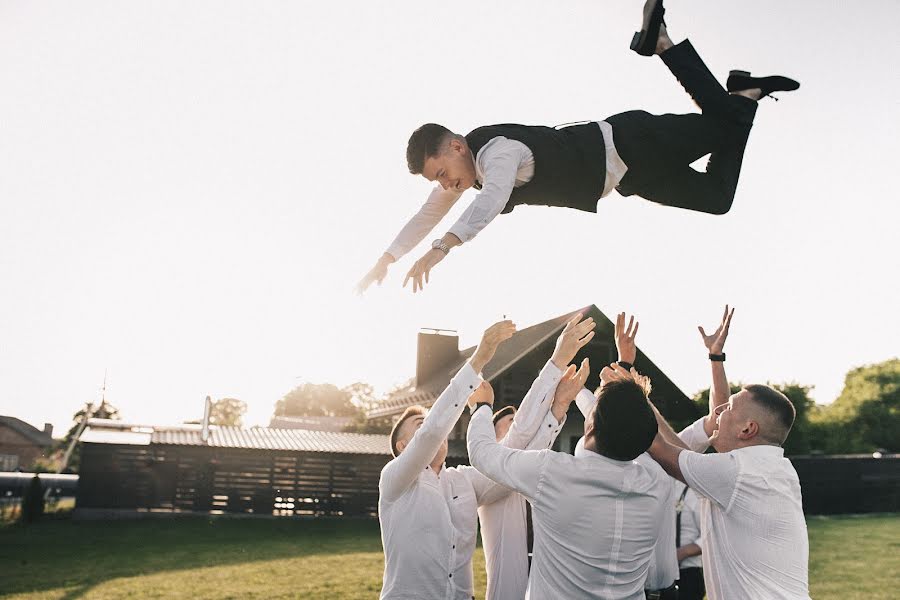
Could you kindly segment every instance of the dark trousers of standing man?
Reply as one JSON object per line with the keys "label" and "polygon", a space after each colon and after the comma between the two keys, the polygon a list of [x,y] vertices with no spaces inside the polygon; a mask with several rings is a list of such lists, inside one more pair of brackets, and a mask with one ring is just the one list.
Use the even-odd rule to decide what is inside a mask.
{"label": "dark trousers of standing man", "polygon": [[689,568],[681,569],[678,583],[679,593],[679,600],[703,600],[705,593],[705,586],[702,567],[691,567]]}
{"label": "dark trousers of standing man", "polygon": [[[715,214],[724,214],[730,209],[734,198],[745,148],[758,103],[746,97],[729,94],[710,72],[689,41],[685,40],[660,55],[662,60],[701,109],[701,114],[676,114],[653,115],[644,111],[629,111],[605,119],[612,125],[615,147],[628,169],[617,189],[624,196],[637,195],[660,204]],[[696,172],[689,165],[707,154],[711,154],[705,173]]]}

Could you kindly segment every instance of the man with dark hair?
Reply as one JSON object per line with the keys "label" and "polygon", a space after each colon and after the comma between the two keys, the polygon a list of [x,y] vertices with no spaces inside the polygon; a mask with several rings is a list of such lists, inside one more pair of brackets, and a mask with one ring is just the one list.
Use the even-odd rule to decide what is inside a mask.
{"label": "man with dark hair", "polygon": [[[658,411],[659,433],[650,448],[649,453],[670,475],[685,483],[701,497],[701,528],[704,541],[702,559],[707,597],[711,600],[758,598],[790,600],[808,600],[808,539],[798,476],[781,448],[793,423],[795,411],[789,399],[769,386],[752,385],[745,387],[715,409],[715,428],[710,433],[707,422],[698,421],[678,438]],[[714,342],[707,346],[713,370],[711,397],[728,393],[722,348]],[[716,450],[716,454],[703,454],[710,444]],[[700,328],[705,341],[711,339]]]}
{"label": "man with dark hair", "polygon": [[[640,464],[632,460],[645,451],[656,434],[657,424],[643,388],[634,381],[612,382],[608,377],[609,367],[603,369],[596,402],[584,425],[584,437],[574,455],[548,450],[513,450],[497,443],[491,423],[490,406],[480,406],[474,412],[468,429],[468,447],[471,464],[491,479],[522,494],[532,506],[534,534],[534,555],[529,575],[527,598],[614,598],[624,600],[642,600],[647,567],[657,538],[657,524],[667,509],[659,493],[659,481],[667,475],[654,464]],[[567,398],[566,409],[572,400]]]}
{"label": "man with dark hair", "polygon": [[[379,485],[379,514],[385,558],[382,598],[425,598],[470,599],[473,594],[471,559],[475,547],[477,508],[503,499],[510,493],[469,466],[447,468],[443,465],[447,452],[447,437],[468,403],[472,409],[476,403],[493,403],[493,393],[489,385],[477,375],[492,358],[498,345],[513,334],[515,326],[504,320],[486,331],[476,351],[427,413],[422,407],[409,407],[401,416],[391,433],[391,450],[395,458],[383,468]],[[593,338],[594,321],[590,318],[582,320],[580,313],[568,323],[559,338],[553,354],[526,395],[503,440],[507,446],[522,448],[531,443],[546,446],[552,442],[564,422],[564,413],[551,406],[557,402],[554,390],[561,379],[574,378],[574,368],[564,373],[557,365],[567,365],[577,352]],[[512,543],[517,532],[514,521],[504,520],[499,527]],[[496,563],[500,569],[507,559],[518,555],[507,547]],[[576,391],[564,403],[570,405]]]}
{"label": "man with dark hair", "polygon": [[[596,212],[598,200],[616,190],[624,196],[637,195],[659,204],[714,214],[729,212],[736,190],[744,151],[757,107],[757,101],[773,92],[798,89],[798,82],[779,76],[756,78],[743,71],[731,71],[724,89],[709,71],[688,40],[674,45],[662,20],[663,0],[646,0],[643,29],[632,48],[642,55],[658,55],[701,109],[702,114],[654,115],[638,110],[615,115],[603,120],[558,128],[509,124],[481,126],[464,136],[431,122],[413,132],[407,147],[408,170],[438,184],[417,213],[408,221],[382,256],[357,285],[360,292],[386,277],[388,266],[410,251],[432,231],[466,190],[473,187],[480,192],[454,225],[415,263],[405,277],[403,286],[411,279],[414,293],[428,282],[430,271],[454,247],[471,240],[496,217],[522,204],[554,206]],[[696,172],[689,165],[709,153],[710,157],[705,173]]]}
{"label": "man with dark hair", "polygon": [[[582,320],[582,315],[578,314],[569,321],[558,338],[551,358],[545,365],[517,411],[510,405],[495,411],[492,420],[496,442],[511,449],[539,450],[551,447],[565,421],[566,412],[574,397],[583,386],[589,371],[589,364],[586,358],[578,370],[569,363],[581,348],[592,339],[595,324],[592,318]],[[524,600],[526,591],[529,567],[529,548],[528,507],[526,501],[520,494],[514,492],[499,500],[479,507],[478,512],[485,558],[487,581],[486,600]]]}

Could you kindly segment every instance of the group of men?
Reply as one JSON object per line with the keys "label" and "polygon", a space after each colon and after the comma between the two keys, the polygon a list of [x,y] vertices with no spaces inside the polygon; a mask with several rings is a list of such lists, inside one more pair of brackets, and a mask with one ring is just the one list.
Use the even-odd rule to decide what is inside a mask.
{"label": "group of men", "polygon": [[[734,311],[726,308],[721,323],[711,336],[700,330],[713,372],[708,413],[677,435],[649,399],[650,381],[635,370],[637,322],[619,313],[614,330],[619,361],[602,368],[596,393],[586,389],[590,363],[569,364],[594,335],[595,321],[577,314],[564,328],[549,359],[516,410],[506,407],[493,412],[493,390],[479,375],[501,343],[516,331],[511,321],[499,322],[486,330],[476,351],[427,412],[419,406],[406,409],[390,433],[393,458],[383,469],[379,485],[379,511],[385,559],[382,599],[469,599],[474,597],[472,558],[480,523],[486,566],[488,600],[598,599],[701,599],[705,591],[709,600],[762,599],[808,600],[808,542],[798,477],[781,449],[795,418],[794,406],[783,394],[765,385],[749,385],[730,396],[724,368],[724,346]],[[471,412],[467,438],[470,466],[446,467],[447,437],[467,406]],[[583,434],[572,454],[550,450],[573,401],[584,418]]]}

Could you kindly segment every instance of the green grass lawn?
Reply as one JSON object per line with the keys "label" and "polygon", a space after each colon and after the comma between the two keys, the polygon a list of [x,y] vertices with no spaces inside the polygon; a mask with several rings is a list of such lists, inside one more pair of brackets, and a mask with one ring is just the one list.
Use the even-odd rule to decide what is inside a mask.
{"label": "green grass lawn", "polygon": [[[378,597],[383,563],[377,522],[353,520],[315,520],[182,519],[108,522],[48,521],[29,526],[0,526],[0,598],[52,600],[142,598],[292,598],[342,600]],[[900,578],[900,514],[862,517],[814,518],[809,519],[811,592],[814,599],[888,599],[896,597],[896,583]],[[475,560],[477,598],[484,598],[483,556],[479,547]]]}

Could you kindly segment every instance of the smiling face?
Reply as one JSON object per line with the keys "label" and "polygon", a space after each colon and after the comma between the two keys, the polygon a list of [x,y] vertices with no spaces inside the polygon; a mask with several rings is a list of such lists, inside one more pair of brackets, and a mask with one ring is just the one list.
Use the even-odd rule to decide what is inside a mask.
{"label": "smiling face", "polygon": [[727,452],[743,446],[747,442],[757,435],[759,428],[754,409],[751,393],[746,390],[742,390],[730,397],[728,402],[716,408],[716,427],[710,440],[711,445],[719,452]]}
{"label": "smiling face", "polygon": [[429,180],[437,183],[447,190],[452,190],[460,193],[472,187],[476,182],[476,175],[473,157],[464,139],[457,137],[452,137],[443,144],[437,155],[425,159],[422,171],[422,176]]}

